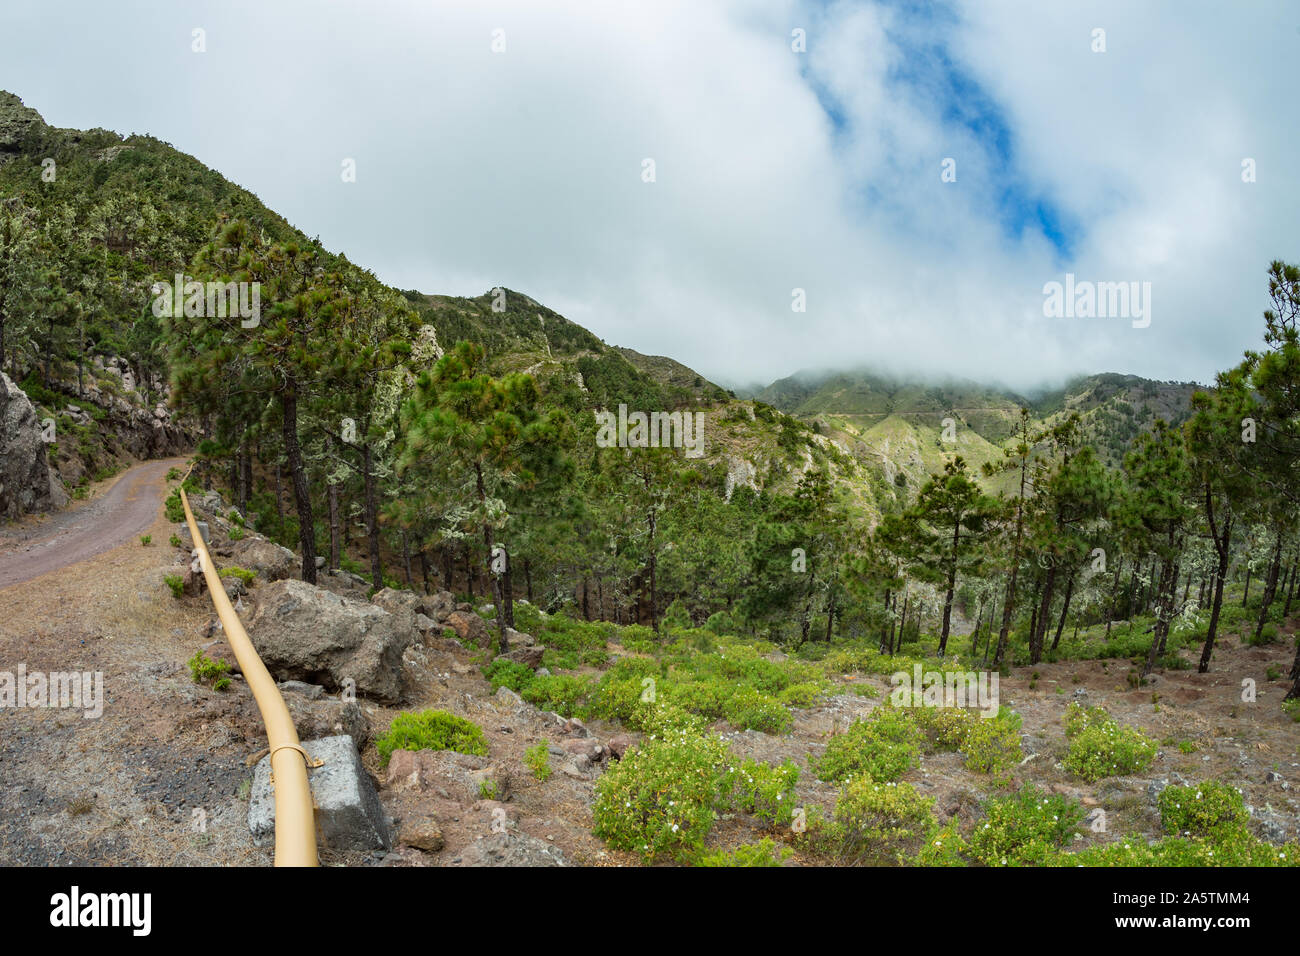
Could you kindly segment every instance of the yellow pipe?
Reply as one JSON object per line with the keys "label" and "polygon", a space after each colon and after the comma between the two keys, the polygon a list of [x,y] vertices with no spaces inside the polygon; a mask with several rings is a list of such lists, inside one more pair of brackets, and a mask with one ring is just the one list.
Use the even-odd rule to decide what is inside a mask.
{"label": "yellow pipe", "polygon": [[308,779],[306,758],[287,707],[274,681],[261,660],[228,598],[196,523],[183,487],[187,473],[180,489],[180,496],[193,542],[200,555],[201,566],[213,602],[231,648],[260,711],[267,733],[274,787],[275,815],[275,866],[318,866],[313,802]]}

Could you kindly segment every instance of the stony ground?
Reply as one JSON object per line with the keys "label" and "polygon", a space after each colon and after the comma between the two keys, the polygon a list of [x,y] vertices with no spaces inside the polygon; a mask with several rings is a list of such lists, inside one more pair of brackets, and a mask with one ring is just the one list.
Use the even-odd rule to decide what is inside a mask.
{"label": "stony ground", "polygon": [[[187,555],[165,543],[174,529],[158,511],[149,548],[135,540],[86,561],[0,592],[0,669],[103,671],[106,705],[99,720],[60,709],[0,709],[0,864],[265,865],[272,851],[254,846],[247,827],[248,782],[267,745],[257,709],[241,679],[223,693],[192,683],[185,662],[208,640],[213,616],[206,595],[173,600],[161,577],[182,570]],[[1212,674],[1167,670],[1149,687],[1130,689],[1126,661],[1088,661],[1023,667],[1001,682],[1002,701],[1024,716],[1024,757],[1012,780],[1038,783],[1107,810],[1108,830],[1079,840],[1111,840],[1121,833],[1159,834],[1153,794],[1159,783],[1221,779],[1242,788],[1262,836],[1297,839],[1300,727],[1280,712],[1286,683],[1265,678],[1269,665],[1288,671],[1290,640],[1255,649],[1228,635],[1220,645]],[[385,769],[371,741],[361,751],[399,836],[392,853],[322,853],[326,865],[452,866],[566,863],[605,866],[637,863],[635,858],[608,849],[590,833],[593,790],[621,728],[594,722],[586,726],[542,712],[505,691],[494,695],[473,661],[473,652],[439,637],[406,652],[409,697],[402,710],[437,706],[480,723],[489,741],[489,756],[423,766],[402,756]],[[737,754],[774,761],[791,758],[803,768],[797,796],[803,805],[833,806],[835,790],[806,772],[808,758],[821,752],[827,739],[886,697],[885,678],[843,675],[841,690],[818,707],[797,711],[793,733],[777,737],[719,726]],[[1105,705],[1120,722],[1139,726],[1163,743],[1153,766],[1140,777],[1110,778],[1091,786],[1063,772],[1062,713],[1071,699]],[[939,817],[973,818],[992,781],[965,770],[957,754],[938,754],[904,777],[935,798]],[[338,703],[286,693],[303,739],[335,732]],[[728,847],[764,836],[744,814],[720,820],[709,846]],[[546,782],[535,781],[523,762],[525,748],[547,740],[553,774]],[[398,710],[361,702],[371,735],[382,733]],[[1257,702],[1242,702],[1242,678],[1257,681]],[[494,781],[497,799],[484,799],[483,779]],[[796,853],[790,862],[814,866],[820,861]]]}

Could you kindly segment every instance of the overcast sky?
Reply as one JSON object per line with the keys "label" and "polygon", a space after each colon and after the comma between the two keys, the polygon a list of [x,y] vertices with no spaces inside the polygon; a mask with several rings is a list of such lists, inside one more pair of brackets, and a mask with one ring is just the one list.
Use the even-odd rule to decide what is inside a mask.
{"label": "overcast sky", "polygon": [[[991,2],[951,6],[898,2],[524,0],[517,2],[221,0],[217,2],[5,0],[0,8],[0,83],[57,126],[152,133],[252,191],[296,226],[400,288],[473,296],[499,284],[527,293],[615,344],[673,357],[727,384],[770,381],[804,368],[861,366],[948,373],[1028,388],[1080,372],[1125,371],[1161,379],[1206,381],[1260,341],[1269,260],[1300,261],[1300,131],[1294,113],[1300,51],[1300,4],[1283,2]],[[1129,318],[1045,318],[1043,287],[1069,273],[1079,281],[1150,282],[1150,325],[1137,329]],[[805,289],[806,312],[792,311],[793,289]],[[355,160],[356,182],[342,181],[346,159]],[[954,159],[955,181],[943,182],[944,160]],[[1243,182],[1243,161],[1253,160],[1255,182]]]}

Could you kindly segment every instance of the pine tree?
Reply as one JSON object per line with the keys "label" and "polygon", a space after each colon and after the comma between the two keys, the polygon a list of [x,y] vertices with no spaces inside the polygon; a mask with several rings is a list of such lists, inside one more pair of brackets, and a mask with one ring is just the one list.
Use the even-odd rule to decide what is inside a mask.
{"label": "pine tree", "polygon": [[986,556],[985,543],[999,509],[996,501],[984,494],[969,474],[963,457],[956,456],[945,464],[943,474],[932,475],[920,490],[917,501],[908,512],[916,535],[920,576],[943,586],[945,595],[938,654],[945,654],[951,624],[951,615],[958,574],[976,574],[982,567]]}
{"label": "pine tree", "polygon": [[463,341],[440,359],[432,371],[419,375],[414,393],[402,410],[404,441],[398,460],[399,475],[415,470],[412,480],[435,494],[441,479],[450,483],[443,488],[458,489],[464,503],[463,520],[482,534],[500,628],[500,654],[508,651],[507,630],[513,626],[512,595],[502,582],[508,571],[509,554],[503,545],[498,549],[496,533],[508,523],[509,513],[504,496],[514,489],[527,489],[562,464],[559,451],[561,420],[555,409],[543,413],[534,381],[530,375],[515,373],[496,380],[485,372],[483,347]]}

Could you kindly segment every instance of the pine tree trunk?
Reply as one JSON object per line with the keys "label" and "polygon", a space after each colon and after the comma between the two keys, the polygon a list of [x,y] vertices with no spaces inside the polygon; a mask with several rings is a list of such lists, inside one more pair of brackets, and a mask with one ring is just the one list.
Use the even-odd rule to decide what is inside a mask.
{"label": "pine tree trunk", "polygon": [[302,554],[302,580],[314,585],[317,581],[315,559],[314,524],[311,499],[297,434],[297,397],[296,383],[291,379],[282,395],[283,425],[283,437],[288,467],[291,475],[300,528],[299,541]]}
{"label": "pine tree trunk", "polygon": [[1166,559],[1162,566],[1159,584],[1154,590],[1157,596],[1156,607],[1156,622],[1154,627],[1152,640],[1141,676],[1145,678],[1153,669],[1163,643],[1163,633],[1162,629],[1168,626],[1165,604],[1165,594],[1172,591],[1171,571],[1176,573],[1175,566],[1171,559]]}
{"label": "pine tree trunk", "polygon": [[1051,646],[1051,650],[1056,651],[1060,641],[1070,605],[1077,572],[1068,578],[1065,592],[1063,598],[1063,605],[1053,642]]}
{"label": "pine tree trunk", "polygon": [[648,563],[651,627],[657,635],[659,631],[659,625],[657,601],[657,582],[656,577],[657,565],[656,539],[655,541],[657,523],[655,511],[652,505],[648,514]]}
{"label": "pine tree trunk", "polygon": [[952,559],[948,570],[947,585],[942,620],[940,640],[937,651],[938,656],[942,657],[945,653],[950,630],[951,615],[955,586],[961,523],[958,519],[954,523],[954,529],[952,541]]}
{"label": "pine tree trunk", "polygon": [[382,561],[381,563],[378,519],[377,484],[373,470],[373,463],[371,446],[368,442],[362,445],[362,456],[365,502],[365,517],[367,529],[367,536],[373,586],[378,589],[384,587]]}
{"label": "pine tree trunk", "polygon": [[[494,603],[497,611],[497,619],[499,626],[499,654],[503,655],[509,652],[507,634],[508,623],[506,619],[508,612],[505,605],[501,574],[495,572],[493,565],[495,557],[494,530],[491,521],[485,521],[483,529],[484,540],[487,556],[487,567],[489,579],[491,583]],[[475,463],[476,487],[480,505],[486,514],[486,493],[481,464]]]}
{"label": "pine tree trunk", "polygon": [[1298,642],[1296,654],[1291,671],[1289,675],[1294,682],[1292,687],[1284,699],[1289,700],[1300,698],[1300,642]]}
{"label": "pine tree trunk", "polygon": [[1276,593],[1281,564],[1283,545],[1283,536],[1279,532],[1273,557],[1267,574],[1255,636],[1255,643],[1259,643],[1269,610]]}
{"label": "pine tree trunk", "polygon": [[1172,575],[1169,582],[1169,592],[1164,603],[1164,618],[1159,627],[1159,642],[1158,655],[1165,655],[1167,638],[1172,625],[1172,620],[1176,607],[1175,601],[1177,580],[1180,574],[1180,561],[1176,561],[1174,565]]}
{"label": "pine tree trunk", "polygon": [[882,628],[879,649],[882,654],[889,645],[892,651],[892,636],[888,627],[890,620],[890,603],[891,589],[886,586],[883,605],[885,613],[885,618],[882,622]]}
{"label": "pine tree trunk", "polygon": [[1107,623],[1105,639],[1108,641],[1110,636],[1118,602],[1119,590],[1118,588],[1122,570],[1123,560],[1122,555],[1117,561],[1111,592],[1111,603],[1107,618]]}
{"label": "pine tree trunk", "polygon": [[896,644],[896,648],[899,652],[906,638],[905,628],[906,629],[907,616],[910,603],[910,593],[905,590],[904,603],[899,622],[898,638]]}
{"label": "pine tree trunk", "polygon": [[1231,518],[1226,521],[1221,540],[1216,536],[1215,543],[1218,554],[1218,565],[1214,574],[1212,611],[1198,666],[1198,673],[1208,673],[1214,647],[1222,604],[1230,555]]}
{"label": "pine tree trunk", "polygon": [[508,551],[504,545],[499,545],[504,566],[504,570],[500,574],[502,603],[497,615],[502,618],[504,627],[515,630],[513,587],[513,570],[512,561]]}
{"label": "pine tree trunk", "polygon": [[1014,606],[1019,565],[1023,527],[1023,509],[1026,487],[1026,463],[1022,460],[1021,466],[1020,491],[1017,507],[1016,530],[1014,543],[1010,578],[1006,593],[996,652],[993,661],[995,667],[1000,666],[1004,657]]}
{"label": "pine tree trunk", "polygon": [[1031,664],[1037,664],[1041,662],[1056,578],[1057,568],[1055,558],[1047,572],[1046,580],[1043,586],[1041,601],[1035,621],[1035,627],[1031,628]]}

